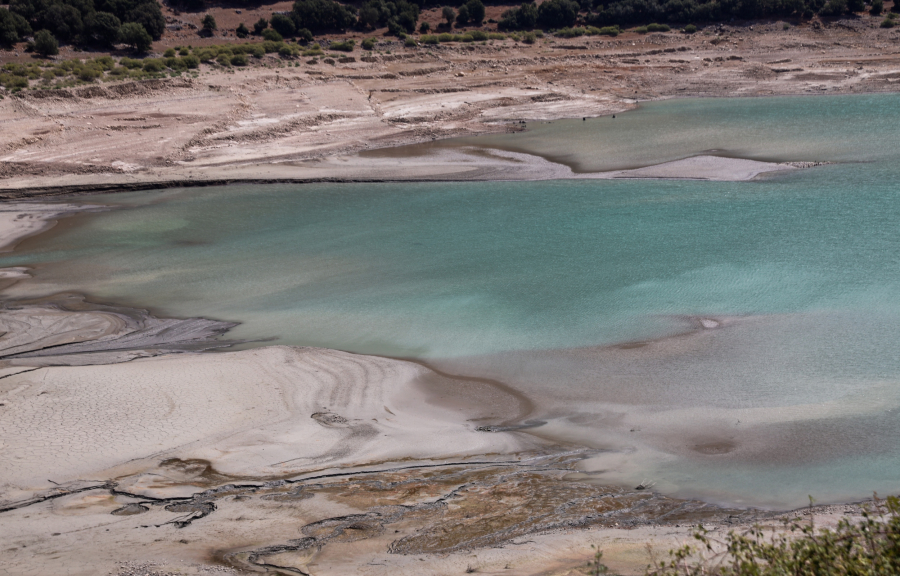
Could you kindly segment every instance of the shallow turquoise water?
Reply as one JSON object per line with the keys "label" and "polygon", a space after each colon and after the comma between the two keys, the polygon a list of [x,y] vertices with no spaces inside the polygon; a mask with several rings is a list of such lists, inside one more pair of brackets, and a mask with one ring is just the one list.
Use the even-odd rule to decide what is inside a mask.
{"label": "shallow turquoise water", "polygon": [[721,156],[746,158],[764,161],[868,161],[896,157],[896,133],[892,126],[897,117],[896,107],[900,96],[877,94],[845,96],[696,99],[671,100],[647,103],[628,113],[586,120],[577,119],[529,123],[527,132],[451,139],[428,144],[366,153],[374,156],[465,145],[487,146],[534,154],[568,165],[578,172],[586,172],[633,168],[709,153]]}
{"label": "shallow turquoise water", "polygon": [[[434,359],[460,370],[503,377],[542,401],[547,433],[611,449],[625,462],[605,477],[626,482],[652,477],[667,493],[770,506],[801,505],[811,491],[823,502],[900,490],[900,228],[899,96],[659,102],[615,119],[629,129],[611,134],[581,122],[544,124],[525,137],[540,142],[522,148],[585,167],[612,166],[629,154],[645,165],[714,148],[761,159],[840,160],[845,163],[740,183],[685,181],[586,181],[260,186],[177,190],[88,198],[121,208],[81,218],[78,224],[29,241],[0,265],[35,265],[35,279],[13,289],[30,296],[65,289],[84,291],[99,299],[150,307],[160,313],[241,321],[233,337]],[[602,348],[570,355],[564,351],[674,335],[690,326],[685,316],[746,316],[750,321],[688,346],[626,358]],[[700,454],[691,448],[724,439],[736,446],[725,454]],[[508,147],[513,136],[489,139],[492,145]],[[636,426],[645,434],[623,434]]]}

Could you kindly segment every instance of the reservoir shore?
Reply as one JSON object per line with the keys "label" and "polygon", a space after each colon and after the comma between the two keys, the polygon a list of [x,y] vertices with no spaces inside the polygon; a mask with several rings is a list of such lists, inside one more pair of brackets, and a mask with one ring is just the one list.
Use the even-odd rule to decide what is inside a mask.
{"label": "reservoir shore", "polygon": [[[169,318],[70,292],[49,297],[0,301],[0,538],[5,543],[0,568],[11,574],[149,576],[264,573],[334,575],[542,574],[568,576],[582,575],[596,545],[613,571],[640,575],[651,557],[689,542],[692,528],[700,522],[720,535],[759,522],[777,527],[783,519],[813,513],[818,526],[834,526],[842,516],[861,514],[858,504],[827,505],[791,512],[722,506],[655,493],[651,478],[637,486],[603,485],[579,465],[604,449],[554,441],[535,432],[533,399],[489,377],[461,376],[427,363],[309,347],[265,346],[223,352],[232,323],[206,318]],[[879,29],[866,18],[816,27],[719,27],[715,35],[625,34],[616,40],[579,38],[528,47],[508,45],[410,49],[399,57],[320,68],[206,73],[198,77],[15,95],[0,101],[0,199],[0,250],[8,251],[72,214],[107,207],[78,205],[77,194],[238,183],[369,182],[626,178],[749,180],[767,173],[805,168],[817,163],[764,162],[706,154],[650,166],[587,174],[538,156],[468,145],[418,153],[400,146],[489,133],[517,133],[532,123],[618,114],[646,100],[694,96],[760,96],[894,91],[900,70],[895,31]],[[28,286],[28,264],[0,270],[0,286]],[[716,318],[691,318],[696,327],[679,338],[720,327]],[[38,198],[57,196],[62,203],[39,203]]]}
{"label": "reservoir shore", "polygon": [[[700,501],[668,498],[653,491],[652,483],[629,488],[596,481],[581,465],[604,451],[528,433],[542,424],[529,419],[535,408],[530,399],[494,380],[450,375],[423,363],[309,347],[265,346],[235,352],[199,353],[229,343],[216,339],[234,325],[210,320],[158,318],[144,311],[93,303],[74,293],[45,298],[8,300],[0,311],[0,327],[7,334],[0,349],[0,453],[6,463],[0,483],[0,535],[8,545],[2,566],[12,574],[235,574],[267,570],[307,574],[443,574],[455,572],[582,575],[594,544],[604,550],[604,561],[622,574],[640,574],[652,557],[684,543],[698,522],[718,533],[760,522],[777,527],[783,519],[812,513],[820,526],[833,526],[842,516],[861,514],[858,504],[836,505],[794,512],[727,508]],[[103,207],[25,202],[5,205],[0,231],[6,249],[81,209],[97,210]],[[6,283],[28,282],[28,267],[4,270]],[[719,329],[721,321],[697,318],[695,331]]]}

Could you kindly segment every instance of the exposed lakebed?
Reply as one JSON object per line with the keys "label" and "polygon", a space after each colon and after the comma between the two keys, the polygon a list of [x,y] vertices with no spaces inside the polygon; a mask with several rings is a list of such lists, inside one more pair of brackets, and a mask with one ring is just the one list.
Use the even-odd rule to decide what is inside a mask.
{"label": "exposed lakebed", "polygon": [[[446,372],[498,379],[532,399],[536,408],[527,418],[547,423],[521,431],[602,450],[582,466],[602,481],[634,484],[649,478],[661,492],[737,505],[797,506],[811,493],[821,501],[853,500],[878,492],[897,492],[900,475],[900,357],[895,350],[900,334],[900,205],[895,124],[897,95],[832,98],[663,102],[612,118],[540,125],[530,132],[478,140],[479,145],[543,155],[582,170],[626,168],[708,153],[781,161],[835,161],[839,164],[738,182],[644,180],[239,186],[139,193],[86,198],[116,209],[77,216],[70,224],[26,241],[1,266],[31,266],[34,278],[9,289],[9,296],[34,297],[71,289],[105,302],[151,308],[158,315],[240,322],[227,337],[422,359]],[[628,128],[605,131],[600,123],[621,122]]]}

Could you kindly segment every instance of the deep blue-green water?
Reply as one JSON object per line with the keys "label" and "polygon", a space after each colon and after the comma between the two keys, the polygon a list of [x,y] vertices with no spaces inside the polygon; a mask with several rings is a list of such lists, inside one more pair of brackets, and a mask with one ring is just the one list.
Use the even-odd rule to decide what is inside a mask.
{"label": "deep blue-green water", "polygon": [[[585,467],[602,479],[629,483],[651,478],[663,492],[733,503],[779,506],[802,505],[809,493],[826,502],[900,490],[900,155],[896,125],[900,117],[900,95],[877,96],[657,102],[613,119],[545,124],[529,133],[489,138],[489,145],[539,153],[587,169],[649,164],[709,150],[759,159],[834,160],[842,163],[743,182],[661,181],[584,181],[258,186],[176,190],[85,198],[118,207],[27,242],[0,265],[33,265],[35,278],[11,290],[29,296],[65,289],[178,316],[202,316],[242,322],[232,336],[389,355],[427,358],[454,370],[503,378],[538,400],[540,416],[549,422],[537,432],[611,450]],[[733,318],[726,326],[689,337],[663,339],[690,330],[695,316]],[[648,347],[623,350],[610,345],[661,338]],[[621,122],[614,131],[600,122]]]}

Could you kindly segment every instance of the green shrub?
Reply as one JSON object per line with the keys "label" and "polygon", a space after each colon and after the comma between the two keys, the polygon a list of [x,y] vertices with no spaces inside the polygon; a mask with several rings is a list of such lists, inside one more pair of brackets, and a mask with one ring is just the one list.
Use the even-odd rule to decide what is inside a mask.
{"label": "green shrub", "polygon": [[153,58],[148,58],[143,61],[142,67],[143,71],[152,73],[161,72],[165,67],[165,66],[162,60]]}
{"label": "green shrub", "polygon": [[256,58],[261,58],[266,54],[264,47],[260,44],[251,44],[246,46],[245,53],[249,54]]}
{"label": "green shrub", "polygon": [[447,33],[441,33],[438,37],[439,42],[444,43],[454,42],[458,40],[456,38],[453,34]]}
{"label": "green shrub", "polygon": [[886,18],[881,22],[880,27],[883,28],[892,28],[896,26],[895,22],[889,18]]}
{"label": "green shrub", "polygon": [[618,26],[606,26],[601,28],[596,29],[595,35],[604,35],[613,37],[617,36],[622,32]]}
{"label": "green shrub", "polygon": [[424,35],[420,37],[420,41],[424,44],[428,45],[432,45],[439,44],[439,40],[438,36],[434,35]]}
{"label": "green shrub", "polygon": [[481,30],[474,30],[469,33],[472,37],[474,41],[484,41],[488,39],[488,34]]}
{"label": "green shrub", "polygon": [[230,64],[234,66],[246,66],[248,63],[248,57],[244,54],[234,54],[230,59]]}
{"label": "green shrub", "polygon": [[313,41],[314,37],[310,30],[305,28],[301,28],[296,32],[297,41],[303,44]]}
{"label": "green shrub", "polygon": [[181,57],[181,61],[186,69],[195,69],[199,67],[200,61],[198,57],[193,55],[187,55]]}
{"label": "green shrub", "polygon": [[404,42],[404,46],[409,47],[413,47],[417,46],[417,42],[412,36],[406,38]]}
{"label": "green shrub", "polygon": [[423,34],[427,34],[430,30],[430,24],[427,22],[422,22],[419,27],[419,32]]}
{"label": "green shrub", "polygon": [[96,66],[105,71],[112,70],[115,66],[115,62],[112,57],[108,56],[101,56],[103,57],[98,57],[92,60],[92,64]]}
{"label": "green shrub", "polygon": [[108,71],[108,75],[115,78],[119,78],[127,76],[129,72],[127,68],[120,66]]}
{"label": "green shrub", "polygon": [[212,36],[215,30],[217,30],[217,24],[214,17],[210,14],[206,14],[202,20],[202,26],[200,34],[204,36]]}
{"label": "green shrub", "polygon": [[153,38],[142,25],[135,22],[124,23],[119,30],[119,41],[132,47],[135,52],[145,52],[151,47]]}
{"label": "green shrub", "polygon": [[466,43],[470,43],[474,41],[474,39],[472,35],[467,33],[468,34],[459,35],[458,37],[458,41]]}
{"label": "green shrub", "polygon": [[216,57],[216,62],[223,66],[230,66],[233,55],[223,52]]}
{"label": "green shrub", "polygon": [[267,41],[262,44],[265,53],[277,53],[283,44],[282,42]]}
{"label": "green shrub", "polygon": [[164,53],[164,57],[167,58],[171,58],[175,56],[176,55],[176,51],[172,48],[168,48]]}
{"label": "green shrub", "polygon": [[133,59],[126,57],[122,57],[119,62],[120,66],[130,69],[141,68],[142,64],[140,60]]}
{"label": "green shrub", "polygon": [[217,55],[215,51],[210,49],[204,49],[199,51],[196,55],[201,62],[209,62],[214,60]]}
{"label": "green shrub", "polygon": [[57,39],[47,30],[40,30],[34,34],[34,51],[40,55],[45,57],[47,56],[59,54]]}
{"label": "green shrub", "polygon": [[565,38],[570,38],[579,37],[585,35],[588,31],[584,28],[578,27],[576,28],[564,28],[560,29],[555,32],[555,36]]}
{"label": "green shrub", "polygon": [[341,42],[333,42],[329,45],[329,49],[334,50],[348,52],[352,52],[355,46],[355,41],[351,39]]}
{"label": "green shrub", "polygon": [[267,28],[262,31],[262,36],[266,41],[273,42],[283,42],[283,36],[277,31],[271,28]]}
{"label": "green shrub", "polygon": [[507,37],[507,35],[503,33],[498,33],[494,32],[492,33],[488,33],[488,38],[491,40],[505,40]]}
{"label": "green shrub", "polygon": [[688,25],[684,27],[683,32],[687,34],[693,34],[697,32],[697,28],[696,26],[692,24],[688,24]]}
{"label": "green shrub", "polygon": [[666,32],[670,31],[670,27],[668,25],[664,24],[651,23],[646,26],[647,32]]}
{"label": "green shrub", "polygon": [[246,38],[250,35],[250,31],[248,27],[242,22],[238,26],[235,31],[236,36],[240,38]]}
{"label": "green shrub", "polygon": [[375,38],[367,38],[363,40],[361,45],[363,49],[371,51],[372,50],[373,50],[377,42]]}
{"label": "green shrub", "polygon": [[278,32],[283,37],[292,37],[296,32],[297,28],[295,23],[290,17],[283,14],[274,13],[270,20],[270,24],[271,28]]}
{"label": "green shrub", "polygon": [[284,58],[289,58],[296,57],[299,53],[299,47],[289,45],[285,44],[281,49],[279,49],[278,55]]}
{"label": "green shrub", "polygon": [[8,90],[20,90],[28,87],[29,83],[27,78],[16,76],[9,74],[0,74],[0,83]]}
{"label": "green shrub", "polygon": [[[657,562],[647,570],[648,576],[867,576],[900,574],[900,500],[896,497],[890,497],[885,500],[877,500],[862,514],[862,519],[855,523],[846,518],[840,520],[835,529],[816,529],[812,517],[807,521],[794,520],[786,522],[783,530],[768,529],[756,526],[743,533],[730,532],[724,537],[715,537],[701,526],[693,534],[699,545],[695,547],[686,545],[679,549],[670,551],[668,560]],[[592,574],[602,574],[606,569],[600,562],[599,553],[591,564]]]}
{"label": "green shrub", "polygon": [[527,44],[534,44],[536,41],[536,35],[532,32],[527,32],[523,34],[522,38],[522,42],[526,43]]}
{"label": "green shrub", "polygon": [[87,82],[91,82],[96,79],[103,75],[102,70],[93,67],[85,66],[77,71],[77,75],[78,79]]}

